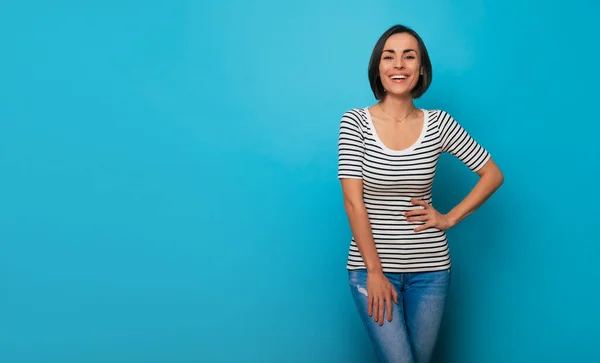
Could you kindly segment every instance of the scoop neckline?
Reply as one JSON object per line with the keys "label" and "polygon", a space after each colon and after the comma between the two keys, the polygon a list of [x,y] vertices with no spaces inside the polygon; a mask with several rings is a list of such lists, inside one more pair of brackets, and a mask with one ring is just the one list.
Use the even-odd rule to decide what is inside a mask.
{"label": "scoop neckline", "polygon": [[429,122],[430,115],[428,110],[422,108],[418,108],[423,112],[423,124],[422,129],[416,141],[411,145],[407,148],[399,150],[393,149],[388,148],[382,141],[379,136],[375,127],[368,107],[364,107],[363,109],[365,112],[368,124],[374,139],[378,146],[388,153],[396,155],[401,155],[409,153],[415,150],[419,146],[420,146],[426,134]]}

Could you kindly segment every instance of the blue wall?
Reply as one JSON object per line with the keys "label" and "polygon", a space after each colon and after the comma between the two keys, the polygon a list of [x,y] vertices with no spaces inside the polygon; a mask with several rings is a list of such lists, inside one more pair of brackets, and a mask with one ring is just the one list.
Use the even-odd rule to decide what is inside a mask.
{"label": "blue wall", "polygon": [[[599,292],[598,188],[599,164],[597,94],[597,5],[581,0],[564,3],[507,1],[333,2],[316,1],[136,2],[106,1],[90,2],[3,1],[0,12],[0,361],[8,363],[151,362],[366,362],[374,357],[350,297],[344,267],[350,235],[336,175],[337,124],[344,110],[373,104],[366,73],[369,54],[379,35],[391,24],[402,23],[418,29],[428,46],[434,67],[434,83],[417,106],[449,110],[492,154],[505,173],[506,183],[479,211],[449,232],[454,265],[453,286],[436,362],[588,362],[600,359],[597,343]],[[467,193],[477,177],[448,155],[442,159],[433,194],[438,208],[446,212]]]}

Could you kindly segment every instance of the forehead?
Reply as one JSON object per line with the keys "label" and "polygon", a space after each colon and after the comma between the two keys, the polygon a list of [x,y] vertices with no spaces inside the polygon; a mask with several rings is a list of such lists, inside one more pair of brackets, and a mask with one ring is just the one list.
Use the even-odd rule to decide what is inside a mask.
{"label": "forehead", "polygon": [[386,41],[384,46],[384,50],[388,49],[392,49],[398,51],[402,51],[406,49],[414,49],[418,51],[418,42],[416,38],[411,35],[407,33],[396,33],[389,37]]}

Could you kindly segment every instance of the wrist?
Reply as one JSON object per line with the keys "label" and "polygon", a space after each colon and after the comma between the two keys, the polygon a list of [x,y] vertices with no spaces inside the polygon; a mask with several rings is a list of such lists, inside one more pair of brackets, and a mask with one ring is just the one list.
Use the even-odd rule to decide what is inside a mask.
{"label": "wrist", "polygon": [[453,227],[459,222],[459,218],[456,216],[451,212],[445,214],[446,219],[449,224],[449,227]]}
{"label": "wrist", "polygon": [[383,274],[382,266],[380,265],[376,265],[378,266],[367,267],[367,273],[370,274]]}

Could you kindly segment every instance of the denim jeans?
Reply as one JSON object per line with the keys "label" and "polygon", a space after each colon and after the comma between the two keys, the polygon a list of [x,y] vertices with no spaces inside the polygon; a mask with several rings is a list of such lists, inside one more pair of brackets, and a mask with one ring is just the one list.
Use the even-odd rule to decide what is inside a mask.
{"label": "denim jeans", "polygon": [[436,272],[404,273],[384,273],[398,292],[398,304],[392,302],[392,322],[388,321],[387,310],[384,316],[384,323],[381,327],[374,319],[374,316],[368,316],[367,277],[367,270],[353,270],[348,272],[351,291],[360,316],[379,361],[383,363],[391,362],[398,363],[429,363],[432,357],[443,315],[447,293],[450,286],[450,269]]}

